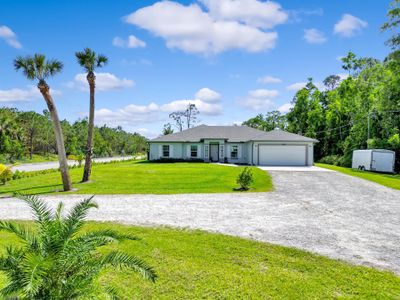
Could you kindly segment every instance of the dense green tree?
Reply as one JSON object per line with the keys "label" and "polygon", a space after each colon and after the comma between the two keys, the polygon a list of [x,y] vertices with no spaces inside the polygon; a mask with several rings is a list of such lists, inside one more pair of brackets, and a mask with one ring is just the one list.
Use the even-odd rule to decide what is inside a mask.
{"label": "dense green tree", "polygon": [[[32,111],[28,112],[24,112],[14,109],[4,108],[0,108],[0,163],[11,162],[18,159],[35,154],[45,156],[56,153],[57,151],[56,143],[52,129],[52,123],[48,111],[44,111],[42,115]],[[94,126],[94,155],[97,157],[117,155],[125,154],[129,155],[146,152],[147,146],[147,142],[145,138],[139,134],[135,133],[129,133],[119,128],[112,128],[105,126],[100,127]],[[88,127],[88,121],[87,118],[70,123],[66,120],[60,121],[65,142],[67,155],[79,155],[85,152]]]}
{"label": "dense green tree", "polygon": [[248,120],[242,123],[242,125],[246,125],[246,126],[266,131],[269,131],[277,128],[281,129],[285,129],[286,125],[286,119],[284,115],[283,115],[278,111],[271,111],[264,114],[266,115],[259,114],[255,117]]}
{"label": "dense green tree", "polygon": [[[400,0],[395,0],[391,2],[390,8],[387,14],[388,18],[388,21],[383,24],[381,28],[384,31],[392,30],[393,31],[397,29],[400,24]],[[393,49],[398,49],[400,45],[400,34],[397,30],[386,43]]]}

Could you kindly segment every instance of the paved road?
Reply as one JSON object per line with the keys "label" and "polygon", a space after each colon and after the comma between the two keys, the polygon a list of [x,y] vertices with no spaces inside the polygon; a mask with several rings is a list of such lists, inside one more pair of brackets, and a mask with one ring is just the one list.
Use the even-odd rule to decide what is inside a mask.
{"label": "paved road", "polygon": [[[33,163],[23,164],[17,165],[13,167],[12,168],[13,171],[19,170],[20,171],[35,171],[49,169],[55,169],[59,168],[59,164],[58,160],[53,162]],[[96,162],[106,162],[113,161],[128,160],[133,158],[133,156],[127,156],[123,157],[114,157],[98,158],[92,159]],[[68,163],[70,166],[79,164],[75,161],[69,160]]]}
{"label": "paved road", "polygon": [[[91,212],[89,218],[93,220],[114,221],[131,224],[154,225],[167,225],[202,229],[300,248],[331,257],[345,260],[356,263],[392,270],[400,275],[400,191],[393,190],[368,181],[334,172],[302,172],[270,171],[276,188],[274,192],[262,193],[208,194],[174,195],[100,195],[95,197],[101,208]],[[30,214],[25,205],[17,199],[0,199],[0,219],[30,219]],[[60,200],[65,201],[67,208],[80,199],[82,195],[46,196],[45,200],[54,205]]]}

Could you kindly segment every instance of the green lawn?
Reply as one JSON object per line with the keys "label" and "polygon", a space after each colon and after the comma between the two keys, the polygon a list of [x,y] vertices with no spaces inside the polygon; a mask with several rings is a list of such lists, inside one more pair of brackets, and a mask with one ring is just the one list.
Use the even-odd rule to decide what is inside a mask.
{"label": "green lawn", "polygon": [[[244,167],[233,167],[202,163],[153,163],[129,161],[115,163],[93,165],[92,182],[83,184],[79,183],[83,172],[82,168],[71,169],[71,176],[75,186],[78,190],[72,193],[89,194],[164,194],[187,193],[214,193],[233,192],[237,186],[236,177]],[[62,190],[60,174],[56,172],[10,181],[4,186],[0,186],[0,195],[5,195],[15,192],[27,194],[34,194],[51,193]],[[255,181],[250,191],[257,192],[270,191],[272,187],[272,179],[265,171],[252,167]]]}
{"label": "green lawn", "polygon": [[[352,265],[295,249],[278,246],[227,236],[197,231],[163,228],[146,228],[120,225],[111,223],[90,223],[84,228],[94,230],[112,228],[120,232],[134,234],[140,237],[143,241],[127,241],[105,248],[101,251],[108,251],[114,248],[136,255],[154,267],[160,279],[154,284],[143,280],[133,272],[124,270],[110,270],[103,273],[99,282],[110,284],[118,288],[125,299],[259,299],[324,299],[343,298],[398,299],[400,295],[400,278],[389,272],[383,272],[370,268]],[[16,238],[0,231],[0,253],[4,253],[6,244],[17,243]],[[4,285],[6,278],[0,272],[0,288]]]}
{"label": "green lawn", "polygon": [[362,178],[394,189],[400,190],[400,175],[393,175],[363,171],[356,170],[349,168],[341,167],[332,165],[317,163],[315,165],[319,167],[325,168],[340,172],[346,174]]}
{"label": "green lawn", "polygon": [[35,163],[48,162],[53,161],[57,161],[58,159],[57,155],[53,154],[46,155],[46,156],[35,154],[34,154],[31,160],[29,156],[25,156],[21,158],[16,160],[14,163],[16,164]]}

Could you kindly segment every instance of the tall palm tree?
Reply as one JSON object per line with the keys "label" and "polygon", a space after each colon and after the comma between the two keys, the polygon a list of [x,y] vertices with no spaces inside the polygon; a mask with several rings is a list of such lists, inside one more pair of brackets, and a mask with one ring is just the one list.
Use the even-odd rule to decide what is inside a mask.
{"label": "tall palm tree", "polygon": [[108,61],[107,57],[101,54],[97,54],[89,48],[85,48],[82,52],[76,52],[75,54],[78,62],[81,67],[83,67],[87,74],[87,80],[89,85],[90,93],[90,103],[89,116],[88,131],[85,162],[84,171],[82,182],[86,182],[90,180],[92,162],[93,148],[93,135],[94,125],[95,103],[95,83],[96,77],[94,73],[95,69],[103,67]]}
{"label": "tall palm tree", "polygon": [[56,107],[50,92],[50,88],[46,81],[46,79],[62,71],[63,65],[59,60],[46,60],[45,55],[39,54],[35,54],[34,56],[18,57],[14,60],[14,66],[17,71],[21,70],[26,77],[31,80],[37,80],[38,82],[37,86],[45,101],[49,110],[53,123],[54,132],[56,140],[59,163],[64,191],[68,191],[72,189],[72,186],[69,174],[67,161],[62,130]]}
{"label": "tall palm tree", "polygon": [[51,299],[55,300],[68,299],[95,299],[107,292],[112,299],[118,299],[118,292],[115,288],[107,287],[102,291],[98,288],[96,280],[103,269],[107,267],[121,268],[127,268],[137,272],[145,278],[154,282],[157,277],[153,269],[140,259],[119,251],[113,251],[105,253],[96,249],[122,240],[135,240],[139,238],[128,235],[123,235],[110,229],[81,233],[85,218],[90,208],[98,208],[96,204],[91,197],[75,205],[68,214],[63,214],[63,204],[59,203],[55,211],[50,210],[44,202],[34,196],[18,196],[30,206],[34,216],[34,229],[11,221],[0,221],[0,230],[15,234],[23,243],[10,245],[5,250],[5,254],[0,257],[0,271],[3,271],[8,278],[8,284],[0,292],[0,297],[8,299]]}

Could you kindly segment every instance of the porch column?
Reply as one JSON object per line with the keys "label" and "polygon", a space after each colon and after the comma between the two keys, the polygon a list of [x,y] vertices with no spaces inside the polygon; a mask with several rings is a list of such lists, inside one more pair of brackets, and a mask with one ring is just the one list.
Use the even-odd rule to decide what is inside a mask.
{"label": "porch column", "polygon": [[225,150],[226,150],[225,147],[225,141],[220,141],[219,144],[219,162],[223,163],[225,160],[226,155]]}

